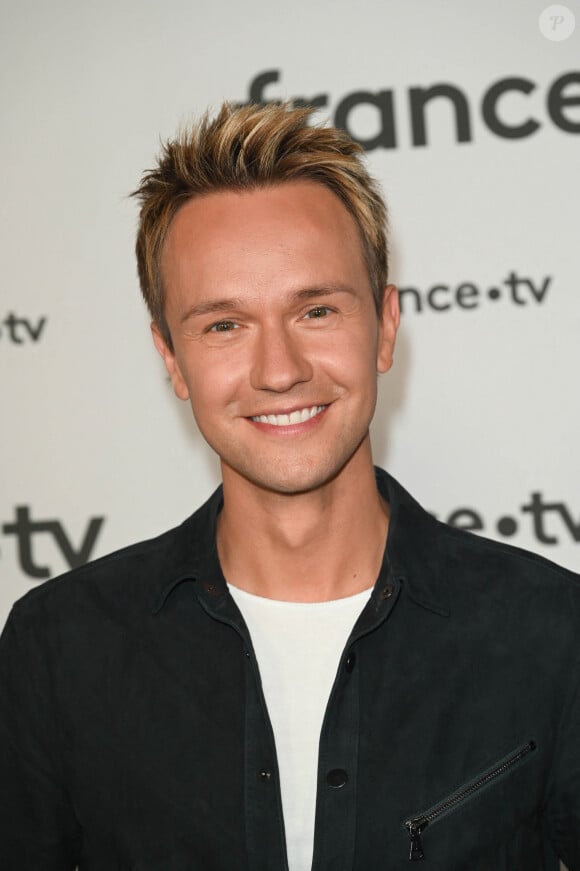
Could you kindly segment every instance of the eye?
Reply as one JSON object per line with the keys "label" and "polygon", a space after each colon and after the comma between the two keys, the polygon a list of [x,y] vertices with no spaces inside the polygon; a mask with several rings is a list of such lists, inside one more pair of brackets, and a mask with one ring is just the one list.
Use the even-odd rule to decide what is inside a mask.
{"label": "eye", "polygon": [[225,320],[216,323],[212,325],[209,329],[210,332],[218,332],[220,333],[232,331],[237,328],[238,325],[231,321]]}
{"label": "eye", "polygon": [[327,306],[319,305],[309,310],[305,315],[306,318],[313,319],[319,319],[327,317],[331,313],[331,309]]}

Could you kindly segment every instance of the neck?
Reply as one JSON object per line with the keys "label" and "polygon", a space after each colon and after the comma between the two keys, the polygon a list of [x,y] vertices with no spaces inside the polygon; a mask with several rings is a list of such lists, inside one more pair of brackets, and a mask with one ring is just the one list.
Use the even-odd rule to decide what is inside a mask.
{"label": "neck", "polygon": [[388,507],[377,492],[369,442],[359,455],[348,463],[334,479],[310,492],[289,494],[263,490],[230,469],[224,470],[224,506],[218,521],[217,541],[220,560],[227,581],[240,589],[268,598],[300,602],[326,601],[353,595],[371,587],[375,582],[382,561],[388,525]]}

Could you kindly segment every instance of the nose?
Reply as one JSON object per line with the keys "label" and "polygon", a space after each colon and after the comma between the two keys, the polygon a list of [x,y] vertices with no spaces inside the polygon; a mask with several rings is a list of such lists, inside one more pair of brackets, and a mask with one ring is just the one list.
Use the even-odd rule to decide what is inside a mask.
{"label": "nose", "polygon": [[254,389],[282,393],[291,390],[295,385],[309,381],[312,377],[312,366],[301,345],[298,337],[292,335],[290,328],[284,324],[275,329],[271,328],[260,331],[260,335],[256,337],[252,364],[251,383]]}

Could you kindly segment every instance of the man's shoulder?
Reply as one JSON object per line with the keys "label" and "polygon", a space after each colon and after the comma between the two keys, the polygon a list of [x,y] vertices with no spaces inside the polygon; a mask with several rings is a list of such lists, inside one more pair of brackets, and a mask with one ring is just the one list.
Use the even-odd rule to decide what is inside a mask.
{"label": "man's shoulder", "polygon": [[30,612],[52,602],[58,603],[67,601],[78,590],[84,590],[95,585],[104,588],[111,583],[116,585],[131,584],[138,573],[140,585],[149,585],[163,563],[163,556],[179,533],[179,527],[174,527],[154,537],[130,544],[48,580],[33,588],[15,602],[14,607],[22,613]]}
{"label": "man's shoulder", "polygon": [[43,583],[28,592],[14,603],[12,611],[23,622],[43,620],[56,615],[63,618],[79,615],[86,608],[90,608],[97,603],[103,608],[110,606],[117,608],[153,610],[156,600],[167,585],[181,575],[194,572],[198,556],[214,544],[210,537],[220,499],[219,489],[199,508],[180,524],[155,536],[121,548]]}
{"label": "man's shoulder", "polygon": [[452,594],[478,603],[479,608],[489,607],[492,611],[497,607],[509,609],[516,619],[554,620],[563,628],[565,624],[575,627],[574,632],[580,630],[580,575],[534,552],[434,521],[438,524],[446,555],[445,565]]}
{"label": "man's shoulder", "polygon": [[397,504],[397,518],[394,533],[397,561],[402,573],[421,578],[435,588],[444,588],[447,597],[471,595],[497,599],[531,601],[536,595],[538,602],[552,599],[557,607],[574,607],[580,615],[580,575],[536,553],[449,525],[437,519],[427,511],[399,484],[388,476]]}

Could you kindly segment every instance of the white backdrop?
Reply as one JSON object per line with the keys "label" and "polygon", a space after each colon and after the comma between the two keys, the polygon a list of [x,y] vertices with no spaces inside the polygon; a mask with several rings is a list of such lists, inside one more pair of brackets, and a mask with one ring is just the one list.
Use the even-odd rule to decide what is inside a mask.
{"label": "white backdrop", "polygon": [[[173,397],[149,339],[148,320],[139,296],[133,253],[136,207],[127,197],[159,148],[159,138],[173,135],[179,123],[226,98],[245,102],[257,77],[268,72],[263,98],[318,98],[324,117],[337,118],[367,144],[370,167],[383,183],[391,211],[394,280],[403,288],[404,317],[394,371],[382,380],[380,405],[373,430],[376,457],[437,516],[540,553],[580,570],[579,432],[578,378],[580,319],[578,204],[580,200],[580,4],[567,3],[579,23],[571,37],[558,41],[542,36],[537,19],[547,3],[521,0],[468,3],[463,0],[395,0],[274,3],[176,0],[4,1],[0,4],[2,253],[0,344],[2,438],[0,508],[0,626],[14,600],[40,581],[78,562],[158,532],[188,515],[218,483],[218,466],[194,428],[188,409]],[[446,85],[425,109],[425,145],[421,143],[420,89]]]}

